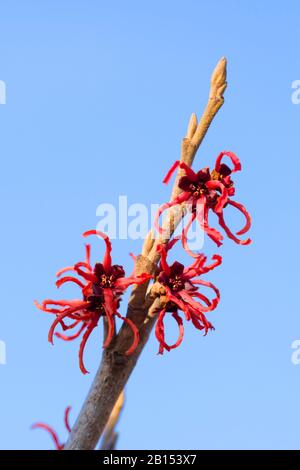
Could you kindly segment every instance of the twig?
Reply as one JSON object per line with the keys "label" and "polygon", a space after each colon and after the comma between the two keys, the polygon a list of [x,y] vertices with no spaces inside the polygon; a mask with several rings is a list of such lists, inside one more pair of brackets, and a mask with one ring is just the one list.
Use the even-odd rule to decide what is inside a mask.
{"label": "twig", "polygon": [[102,440],[101,445],[99,450],[115,450],[116,444],[118,438],[118,434],[115,430],[117,424],[119,420],[121,412],[123,408],[125,399],[125,394],[123,389],[112,411],[107,424],[104,431]]}
{"label": "twig", "polygon": [[[65,446],[65,450],[78,449],[94,449],[105,427],[111,412],[120,394],[127,382],[147,341],[155,321],[156,315],[162,307],[162,300],[158,297],[153,300],[147,292],[148,285],[144,284],[133,288],[127,311],[127,317],[134,321],[140,331],[140,342],[134,354],[128,357],[123,354],[130,344],[131,334],[127,326],[123,325],[109,348],[104,350],[101,363],[89,392],[67,442]],[[187,165],[191,166],[197,151],[211,123],[224,101],[223,95],[226,88],[226,59],[222,58],[217,65],[212,75],[208,103],[198,124],[195,113],[191,116],[186,136],[182,141],[181,158]],[[156,249],[161,240],[154,240],[150,231],[145,241],[142,253],[137,259],[137,272],[154,273],[160,257]],[[176,225],[181,219],[183,214],[177,211],[176,215],[170,211],[166,222],[173,225],[169,237],[171,237]],[[171,201],[181,192],[177,185],[180,174],[176,178],[172,193]]]}

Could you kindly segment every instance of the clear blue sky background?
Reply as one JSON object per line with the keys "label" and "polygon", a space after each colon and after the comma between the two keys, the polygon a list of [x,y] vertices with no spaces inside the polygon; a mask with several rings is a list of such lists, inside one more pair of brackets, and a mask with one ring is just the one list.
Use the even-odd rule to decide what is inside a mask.
{"label": "clear blue sky background", "polygon": [[[46,340],[51,318],[33,308],[33,299],[59,296],[53,284],[56,269],[81,259],[83,250],[82,231],[97,225],[96,208],[102,201],[116,203],[119,194],[127,194],[130,203],[160,203],[168,197],[168,189],[160,183],[168,166],[179,156],[180,143],[191,111],[201,112],[206,101],[210,74],[219,58],[224,55],[228,58],[228,87],[225,104],[209,132],[195,163],[196,167],[211,164],[220,150],[231,149],[241,157],[244,171],[236,177],[238,199],[246,204],[253,216],[252,247],[240,247],[227,240],[222,250],[224,261],[223,267],[209,276],[221,289],[222,301],[213,318],[216,331],[204,338],[188,324],[182,347],[163,357],[156,356],[157,342],[152,337],[127,388],[127,402],[120,424],[119,449],[199,449],[300,448],[300,367],[291,363],[291,342],[300,338],[299,306],[297,300],[299,285],[299,135],[300,107],[291,103],[291,82],[300,78],[299,49],[299,2],[243,1],[118,1],[74,0],[20,1],[1,2],[0,21],[0,78],[7,84],[7,104],[0,107],[1,203],[1,291],[0,338],[7,344],[7,365],[0,367],[0,448],[40,449],[53,447],[44,431],[30,431],[30,424],[40,419],[56,427],[62,439],[67,438],[62,423],[63,410],[68,403],[73,407],[71,419],[75,419],[100,360],[101,328],[94,333],[86,352],[86,363],[92,374],[83,377],[77,366],[78,343],[68,344],[57,341],[53,348]],[[128,251],[139,251],[141,242],[115,240],[113,258],[131,268]],[[94,243],[93,249],[102,256],[102,245]],[[62,296],[72,295],[73,290],[66,288]]]}

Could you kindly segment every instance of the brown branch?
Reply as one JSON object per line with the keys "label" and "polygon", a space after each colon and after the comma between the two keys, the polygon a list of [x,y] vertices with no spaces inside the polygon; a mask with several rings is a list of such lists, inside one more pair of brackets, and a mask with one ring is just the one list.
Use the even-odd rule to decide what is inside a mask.
{"label": "brown branch", "polygon": [[[163,298],[157,296],[153,301],[153,295],[147,291],[148,285],[144,284],[134,287],[128,304],[127,317],[134,321],[140,331],[140,342],[134,354],[128,357],[124,355],[124,351],[128,348],[132,339],[130,329],[124,324],[108,349],[104,350],[101,363],[89,392],[67,442],[65,446],[65,450],[78,449],[94,449],[106,425],[115,404],[126,384],[148,339],[156,318],[156,314],[162,307]],[[217,65],[212,75],[208,103],[198,124],[195,113],[191,116],[186,135],[182,142],[181,153],[181,160],[191,167],[197,151],[211,123],[224,101],[223,94],[226,88],[226,59],[222,58]],[[137,272],[154,273],[160,257],[157,251],[157,244],[168,240],[160,238],[154,241],[152,232],[148,233],[144,245],[142,253],[137,259]],[[164,225],[172,227],[169,234],[169,239],[182,217],[184,212],[180,210],[175,212],[171,210]],[[178,185],[179,172],[174,185],[171,200],[175,198],[180,192]]]}
{"label": "brown branch", "polygon": [[124,387],[131,373],[134,368],[143,348],[147,341],[155,320],[155,315],[160,309],[160,301],[156,298],[140,330],[141,340],[134,354],[130,356],[125,356],[117,350],[122,347],[117,343],[114,348],[105,349],[103,353],[102,361],[83,406],[65,446],[65,450],[90,450],[95,448],[106,425],[107,421],[120,392]]}

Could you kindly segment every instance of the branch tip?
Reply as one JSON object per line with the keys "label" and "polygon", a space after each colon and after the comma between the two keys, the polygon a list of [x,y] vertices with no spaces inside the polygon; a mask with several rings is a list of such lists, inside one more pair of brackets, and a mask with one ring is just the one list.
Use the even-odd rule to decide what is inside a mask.
{"label": "branch tip", "polygon": [[192,113],[190,118],[187,131],[186,138],[191,139],[193,136],[197,128],[198,123],[196,114],[194,113]]}

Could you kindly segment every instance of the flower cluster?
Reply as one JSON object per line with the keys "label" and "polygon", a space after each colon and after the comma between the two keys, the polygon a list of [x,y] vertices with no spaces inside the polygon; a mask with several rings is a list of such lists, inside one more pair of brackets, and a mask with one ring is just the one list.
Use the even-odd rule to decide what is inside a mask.
{"label": "flower cluster", "polygon": [[[250,229],[251,219],[243,205],[233,200],[235,190],[232,175],[242,168],[237,156],[231,152],[221,152],[217,158],[214,169],[204,168],[196,173],[183,162],[176,161],[164,179],[164,183],[168,183],[174,172],[179,167],[182,171],[178,183],[179,195],[172,201],[164,204],[158,209],[154,224],[162,236],[165,232],[159,225],[159,219],[164,211],[178,205],[190,207],[191,216],[180,237],[184,249],[195,259],[188,268],[176,260],[171,266],[167,261],[167,255],[179,238],[174,238],[167,243],[163,242],[157,247],[161,259],[155,279],[161,286],[164,299],[158,315],[155,330],[156,337],[159,343],[159,353],[176,348],[181,344],[184,332],[183,317],[206,335],[213,327],[205,315],[216,308],[220,299],[219,290],[211,283],[199,278],[221,264],[223,258],[214,254],[212,263],[208,265],[205,254],[195,254],[189,249],[187,241],[188,233],[192,223],[197,220],[204,231],[219,247],[222,243],[223,235],[217,230],[209,226],[208,217],[210,211],[216,214],[219,224],[229,238],[242,245],[248,245],[252,240],[238,238]],[[102,262],[97,262],[93,267],[90,260],[90,244],[86,245],[86,260],[62,269],[57,274],[56,286],[60,287],[68,282],[75,283],[81,290],[81,299],[63,300],[46,299],[41,304],[35,303],[40,310],[56,315],[49,331],[48,338],[52,344],[54,334],[62,340],[71,341],[82,335],[79,351],[79,365],[82,372],[87,373],[83,359],[84,350],[88,339],[92,332],[96,328],[101,317],[105,319],[107,331],[103,347],[108,347],[115,335],[115,317],[121,318],[132,331],[132,344],[124,354],[131,355],[135,350],[139,341],[139,330],[133,321],[119,313],[120,300],[126,289],[133,284],[141,284],[148,281],[152,276],[147,273],[136,275],[135,270],[131,276],[125,278],[125,272],[122,266],[112,263],[111,253],[112,247],[108,236],[98,230],[91,230],[84,233],[84,237],[96,235],[104,240],[106,248]],[[228,205],[233,206],[245,216],[245,226],[234,235],[225,222],[224,211]],[[170,346],[165,339],[164,319],[167,313],[171,314],[179,328],[178,340]],[[213,290],[215,297],[211,300],[202,293],[202,287]],[[231,168],[222,161],[225,156],[229,157],[233,167]],[[59,325],[64,332],[55,331]]]}
{"label": "flower cluster", "polygon": [[[212,171],[207,167],[195,172],[183,162],[176,161],[170,169],[163,182],[167,184],[178,167],[183,171],[178,182],[179,195],[175,199],[160,206],[156,214],[154,223],[156,228],[161,235],[165,234],[164,229],[158,225],[160,217],[166,210],[178,205],[184,206],[186,210],[190,209],[191,215],[189,221],[180,236],[184,250],[194,258],[194,262],[187,267],[176,261],[170,266],[167,262],[167,253],[177,241],[176,237],[170,243],[159,245],[161,260],[156,280],[163,286],[164,297],[163,306],[159,312],[155,330],[156,337],[159,342],[159,353],[162,354],[165,350],[169,351],[179,346],[182,342],[184,331],[183,320],[178,311],[182,311],[186,321],[191,321],[196,328],[204,331],[205,336],[209,330],[215,329],[207,319],[205,314],[215,309],[219,302],[220,296],[219,290],[209,282],[198,278],[202,275],[207,273],[222,263],[222,258],[218,255],[214,255],[212,264],[206,266],[206,256],[202,254],[196,254],[190,250],[187,240],[190,227],[196,219],[199,223],[201,228],[219,247],[222,243],[224,236],[217,230],[209,226],[208,218],[210,210],[216,214],[219,224],[229,238],[241,245],[247,245],[251,242],[250,238],[243,240],[237,237],[249,231],[251,224],[251,218],[243,205],[231,199],[235,194],[235,189],[232,174],[241,170],[241,162],[234,153],[225,151],[220,153],[216,160],[215,166]],[[228,205],[233,206],[245,216],[245,226],[234,235],[225,222],[224,215],[224,210]],[[165,337],[164,319],[167,313],[171,313],[178,326],[179,332],[177,341],[171,345],[166,342]],[[199,290],[202,286],[212,289],[215,294],[215,298],[210,300]],[[234,168],[231,168],[222,161],[225,156],[229,157]]]}
{"label": "flower cluster", "polygon": [[[49,433],[53,440],[56,448],[56,450],[63,450],[65,445],[61,443],[58,437],[58,435],[56,431],[50,426],[44,423],[39,422],[34,424],[33,424],[31,428],[34,429],[43,429],[47,431]],[[69,416],[71,408],[69,405],[65,410],[64,415],[64,423],[66,428],[69,434],[71,431],[71,427],[69,423]]]}
{"label": "flower cluster", "polygon": [[[83,360],[84,348],[91,333],[98,324],[100,318],[104,317],[107,321],[108,330],[103,347],[108,347],[115,335],[115,317],[122,319],[132,330],[133,337],[132,344],[125,354],[129,355],[133,353],[139,341],[139,333],[135,324],[129,319],[123,316],[118,312],[121,296],[130,285],[143,283],[152,277],[147,273],[137,276],[134,271],[131,276],[125,278],[125,272],[122,266],[112,264],[111,253],[112,249],[109,237],[100,231],[92,230],[83,233],[84,238],[94,234],[104,239],[106,248],[102,263],[96,263],[93,268],[90,261],[90,245],[86,245],[86,257],[84,262],[79,262],[73,266],[69,266],[60,270],[57,274],[56,286],[59,287],[68,282],[75,283],[81,290],[82,299],[64,300],[45,299],[41,304],[35,302],[36,306],[42,311],[54,314],[55,318],[49,330],[48,339],[52,344],[54,334],[59,338],[66,341],[74,340],[82,334],[82,338],[79,349],[79,363],[82,373],[87,373]],[[78,329],[75,333],[69,335],[54,331],[59,324],[64,331]],[[75,275],[64,275],[72,271]]]}
{"label": "flower cluster", "polygon": [[[216,215],[220,226],[225,232],[228,237],[237,243],[245,246],[251,242],[250,238],[242,240],[237,237],[244,234],[250,229],[252,219],[243,205],[231,199],[235,194],[235,190],[234,183],[231,178],[232,174],[241,170],[241,163],[237,156],[231,152],[225,151],[220,153],[216,160],[215,166],[212,171],[207,167],[202,169],[196,173],[188,166],[182,162],[176,161],[167,174],[163,182],[168,183],[174,172],[178,167],[182,170],[184,174],[180,179],[178,185],[181,190],[180,195],[171,202],[163,204],[157,212],[155,219],[155,225],[158,231],[162,234],[163,230],[159,225],[159,219],[163,212],[168,209],[179,204],[184,204],[191,209],[191,218],[182,232],[182,242],[185,249],[190,255],[195,256],[188,247],[187,236],[192,223],[197,219],[202,230],[219,246],[222,244],[223,238],[222,234],[214,228],[210,227],[208,221],[209,211],[213,211]],[[224,218],[224,210],[228,205],[232,206],[242,213],[245,218],[245,223],[244,227],[234,234],[227,225]],[[225,156],[229,157],[233,165],[232,169],[222,161]]]}
{"label": "flower cluster", "polygon": [[[194,326],[199,330],[204,330],[205,336],[210,329],[214,329],[212,325],[206,318],[205,313],[209,312],[215,309],[219,303],[220,297],[219,290],[211,283],[198,278],[221,264],[222,258],[218,255],[214,255],[212,264],[206,265],[207,258],[203,255],[198,256],[196,260],[189,266],[185,267],[180,262],[176,261],[170,266],[167,261],[167,253],[177,240],[175,239],[167,245],[160,245],[159,249],[161,256],[161,260],[157,280],[164,288],[167,300],[164,307],[159,313],[155,331],[156,337],[159,342],[159,354],[163,354],[164,350],[169,351],[177,347],[181,344],[183,338],[184,330],[182,317],[178,314],[178,310],[182,311],[187,321],[191,321]],[[164,322],[164,317],[169,311],[178,325],[179,333],[177,341],[171,345],[167,344],[165,339]],[[200,286],[204,286],[213,290],[216,295],[211,301],[202,293],[198,290]]]}

